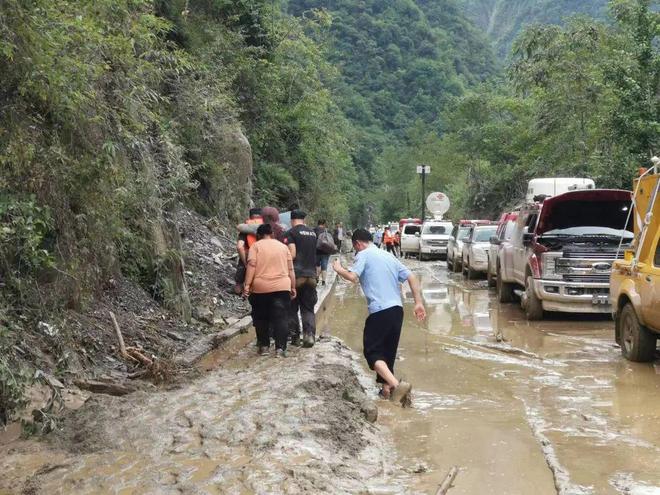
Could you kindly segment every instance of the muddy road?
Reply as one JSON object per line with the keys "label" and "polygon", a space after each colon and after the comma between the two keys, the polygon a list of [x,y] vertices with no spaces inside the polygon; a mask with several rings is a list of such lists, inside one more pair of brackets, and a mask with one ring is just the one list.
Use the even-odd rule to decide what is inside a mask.
{"label": "muddy road", "polygon": [[[483,282],[464,282],[460,275],[449,274],[443,263],[406,262],[421,276],[429,314],[428,325],[420,326],[412,317],[412,294],[407,294],[408,309],[396,372],[414,384],[413,409],[383,409],[378,422],[390,428],[404,464],[425,466],[429,470],[415,475],[408,490],[431,494],[452,464],[462,468],[450,495],[461,494],[654,494],[660,494],[660,365],[638,365],[624,361],[613,341],[613,324],[608,318],[559,315],[546,322],[527,322],[517,305],[500,305]],[[354,349],[361,349],[361,331],[366,311],[358,288],[339,283],[325,325]]]}
{"label": "muddy road", "polygon": [[545,322],[528,323],[516,305],[498,305],[484,281],[464,282],[460,275],[449,274],[443,264],[406,261],[421,278],[429,317],[423,327],[411,318],[412,294],[406,293],[407,314],[395,373],[414,383],[413,407],[405,409],[377,399],[375,383],[361,356],[366,305],[358,287],[339,281],[319,313],[318,334],[332,335],[312,349],[293,349],[288,359],[256,356],[252,331],[201,361],[202,376],[186,383],[120,398],[96,396],[64,422],[62,431],[43,440],[20,441],[0,447],[0,494],[102,493],[133,494],[408,493],[433,494],[452,465],[462,468],[449,495],[466,494],[618,494],[639,495],[660,494],[660,364],[638,365],[624,361],[612,340],[612,323],[606,318],[557,316]]}

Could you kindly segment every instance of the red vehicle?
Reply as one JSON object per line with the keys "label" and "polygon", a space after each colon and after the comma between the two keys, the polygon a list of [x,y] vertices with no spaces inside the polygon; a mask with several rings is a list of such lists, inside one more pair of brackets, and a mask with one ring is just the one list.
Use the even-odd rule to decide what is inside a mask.
{"label": "red vehicle", "polygon": [[422,225],[423,223],[422,219],[416,218],[401,218],[399,222],[399,232],[401,232],[405,224],[411,224]]}

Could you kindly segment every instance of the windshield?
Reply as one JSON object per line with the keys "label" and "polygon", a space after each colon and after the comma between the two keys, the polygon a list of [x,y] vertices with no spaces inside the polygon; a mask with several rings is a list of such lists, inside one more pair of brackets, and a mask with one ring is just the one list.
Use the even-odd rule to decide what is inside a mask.
{"label": "windshield", "polygon": [[457,234],[457,239],[462,241],[466,239],[469,235],[471,230],[471,227],[467,226],[465,227],[460,227]]}
{"label": "windshield", "polygon": [[615,229],[606,227],[590,226],[580,226],[561,229],[555,229],[548,231],[543,234],[543,237],[557,236],[572,237],[608,237],[618,239],[622,237],[625,239],[632,240],[634,236],[632,232],[622,229]]}
{"label": "windshield", "polygon": [[446,224],[437,225],[439,224],[433,224],[429,225],[429,224],[424,225],[422,234],[437,235],[447,235],[452,231],[453,226],[450,222]]}
{"label": "windshield", "polygon": [[404,234],[409,235],[414,235],[419,232],[420,232],[421,228],[421,226],[417,225],[406,225],[404,228]]}
{"label": "windshield", "polygon": [[497,227],[493,227],[485,228],[477,228],[477,229],[474,235],[473,242],[488,242],[491,236],[495,235]]}

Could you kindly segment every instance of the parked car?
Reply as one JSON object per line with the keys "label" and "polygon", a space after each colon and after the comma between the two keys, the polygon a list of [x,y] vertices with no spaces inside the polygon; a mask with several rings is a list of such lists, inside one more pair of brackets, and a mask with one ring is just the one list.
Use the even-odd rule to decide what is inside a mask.
{"label": "parked car", "polygon": [[[615,325],[615,340],[620,345],[623,356],[629,360],[637,362],[646,362],[654,359],[658,337],[660,333],[660,203],[654,193],[660,185],[660,174],[650,173],[638,179],[634,189],[636,193],[634,198],[636,219],[634,223],[635,243],[625,253],[625,260],[615,260],[610,281],[610,299]],[[644,219],[648,213],[652,213],[649,224],[645,225]]]}
{"label": "parked car", "polygon": [[448,268],[457,273],[462,270],[462,258],[463,242],[469,235],[473,225],[481,223],[489,223],[488,221],[476,220],[460,220],[458,224],[454,228],[448,240],[447,249],[447,255],[446,260]]}
{"label": "parked car", "polygon": [[451,222],[438,220],[427,220],[423,225],[420,236],[419,259],[422,260],[436,256],[442,258],[447,256],[447,245],[454,226]]}
{"label": "parked car", "polygon": [[474,279],[480,273],[486,273],[488,269],[488,253],[490,246],[490,239],[497,231],[497,224],[476,224],[472,226],[469,236],[463,241],[462,258],[462,270],[464,275],[469,279]]}
{"label": "parked car", "polygon": [[487,278],[489,287],[495,287],[496,281],[498,256],[501,249],[505,249],[510,242],[511,236],[514,230],[518,215],[517,212],[509,212],[502,215],[498,223],[498,227],[495,235],[491,237],[490,242],[491,245],[488,252],[488,265]]}
{"label": "parked car", "polygon": [[422,225],[409,223],[402,226],[401,234],[400,247],[401,256],[405,258],[412,254],[418,257],[420,249],[420,234],[422,229]]}
{"label": "parked car", "polygon": [[542,320],[545,311],[595,313],[607,313],[611,311],[609,300],[609,281],[612,265],[617,256],[619,241],[623,238],[624,244],[632,241],[633,233],[627,230],[626,220],[631,204],[631,192],[622,190],[589,189],[572,191],[555,196],[538,203],[528,204],[521,208],[511,238],[509,249],[501,248],[498,255],[497,290],[499,302],[512,302],[517,295],[528,320]]}

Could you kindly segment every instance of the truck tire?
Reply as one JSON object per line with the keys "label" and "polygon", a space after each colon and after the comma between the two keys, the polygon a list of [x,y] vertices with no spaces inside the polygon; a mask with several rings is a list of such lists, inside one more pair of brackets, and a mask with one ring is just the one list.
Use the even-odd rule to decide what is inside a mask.
{"label": "truck tire", "polygon": [[513,302],[514,298],[514,288],[513,284],[504,281],[502,276],[501,271],[498,264],[498,266],[496,283],[498,300],[501,303],[509,303]]}
{"label": "truck tire", "polygon": [[541,300],[537,296],[533,288],[533,284],[534,278],[529,274],[526,279],[525,292],[521,301],[521,305],[525,313],[527,319],[531,321],[535,321],[543,319],[543,309]]}
{"label": "truck tire", "polygon": [[453,265],[453,271],[454,273],[458,273],[461,272],[462,268],[461,264],[457,260],[455,256],[453,259],[452,267]]}
{"label": "truck tire", "polygon": [[656,344],[657,336],[644,326],[640,324],[632,304],[628,301],[624,306],[617,314],[617,325],[620,329],[621,335],[621,350],[624,357],[629,360],[635,362],[648,362],[653,360],[655,356]]}
{"label": "truck tire", "polygon": [[493,276],[489,267],[488,271],[487,272],[487,279],[488,287],[491,288],[495,287],[496,285],[496,280]]}
{"label": "truck tire", "polygon": [[452,258],[449,257],[449,254],[447,254],[446,261],[447,269],[453,271],[453,262]]}
{"label": "truck tire", "polygon": [[468,258],[467,263],[467,271],[466,269],[467,275],[467,279],[469,280],[473,280],[477,278],[478,274],[478,272],[472,269]]}

